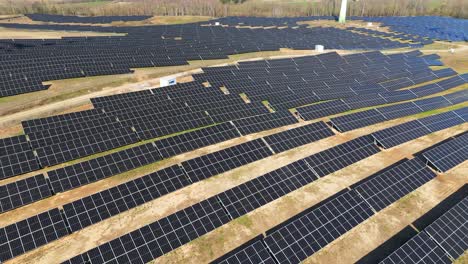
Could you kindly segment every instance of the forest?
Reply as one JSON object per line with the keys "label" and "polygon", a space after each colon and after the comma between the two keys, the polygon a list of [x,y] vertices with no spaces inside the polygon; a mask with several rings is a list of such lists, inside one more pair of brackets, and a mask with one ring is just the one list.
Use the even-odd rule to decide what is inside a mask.
{"label": "forest", "polygon": [[[258,16],[281,17],[333,15],[338,15],[341,0],[125,0],[119,1],[91,0],[26,0],[22,1],[10,0],[0,0],[0,14],[44,13],[49,14],[94,16],[105,15],[144,15],[167,16],[208,16],[212,17],[235,16]],[[349,0],[348,14],[359,16],[417,16],[426,15],[448,16],[462,18],[468,18],[468,5],[466,0]]]}

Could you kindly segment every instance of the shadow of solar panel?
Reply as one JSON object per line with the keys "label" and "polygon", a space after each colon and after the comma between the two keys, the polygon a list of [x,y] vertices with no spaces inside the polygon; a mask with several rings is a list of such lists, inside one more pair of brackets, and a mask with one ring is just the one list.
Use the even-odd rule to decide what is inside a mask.
{"label": "shadow of solar panel", "polygon": [[445,99],[446,99],[452,103],[452,104],[456,104],[466,102],[468,101],[468,90],[463,90],[461,91],[444,95]]}
{"label": "shadow of solar panel", "polygon": [[390,148],[420,137],[431,133],[431,131],[423,125],[418,120],[414,120],[400,125],[395,126],[372,133],[371,135],[379,144],[385,148]]}
{"label": "shadow of solar panel", "polygon": [[210,145],[225,141],[234,138],[241,136],[230,122],[221,124],[189,132],[155,141],[156,146],[163,158],[167,158],[186,152]]}
{"label": "shadow of solar panel", "polygon": [[311,167],[318,176],[322,177],[339,170],[365,158],[372,156],[380,151],[369,136],[363,136],[328,149],[312,155],[304,159]]}
{"label": "shadow of solar panel", "polygon": [[386,119],[380,112],[375,109],[365,110],[367,111],[358,112],[342,116],[335,117],[330,119],[330,121],[334,127],[336,127],[339,131],[343,132],[352,130],[381,122],[386,121]]}
{"label": "shadow of solar panel", "polygon": [[303,107],[297,108],[298,113],[306,120],[311,120],[326,116],[340,113],[345,112],[352,109],[348,105],[341,100],[335,100],[333,101],[325,102]]}
{"label": "shadow of solar panel", "polygon": [[341,194],[335,198],[305,213],[272,231],[267,232],[267,236],[264,240],[271,253],[279,263],[299,263],[348,231],[373,215],[372,210],[362,198],[354,191],[350,190]]}
{"label": "shadow of solar panel", "polygon": [[291,129],[264,137],[265,140],[272,149],[277,153],[279,153],[291,149],[325,138],[329,137],[334,135],[333,131],[322,121]]}
{"label": "shadow of solar panel", "polygon": [[74,232],[128,210],[148,202],[169,193],[186,186],[190,184],[185,174],[179,166],[175,165],[114,187],[70,203],[63,205],[66,218],[72,231]]}
{"label": "shadow of solar panel", "polygon": [[468,248],[468,209],[468,198],[466,197],[452,208],[424,230],[452,259],[457,259],[464,254]]}
{"label": "shadow of solar panel", "polygon": [[245,263],[268,264],[274,264],[276,263],[269,253],[262,241],[262,236],[257,236],[257,237],[245,243],[239,247],[211,262],[211,264],[232,264]]}
{"label": "shadow of solar panel", "polygon": [[426,167],[424,163],[419,158],[414,158],[414,159],[406,161],[386,171],[359,185],[354,188],[371,206],[374,210],[379,211],[383,209],[424,184],[425,183],[436,177],[436,174]]}
{"label": "shadow of solar panel", "polygon": [[409,103],[403,103],[384,107],[380,107],[376,109],[385,116],[387,120],[395,119],[401,117],[408,116],[413,114],[417,114],[423,111],[412,102],[407,102]]}
{"label": "shadow of solar panel", "polygon": [[219,202],[214,198],[210,198],[159,220],[127,234],[99,246],[84,253],[89,259],[91,263],[102,263],[114,261],[120,263],[146,263],[163,255],[201,236],[230,221]]}
{"label": "shadow of solar panel", "polygon": [[256,139],[225,149],[186,161],[182,162],[182,164],[189,178],[193,183],[210,177],[230,170],[250,163],[272,155],[271,151],[265,143],[260,139]]}
{"label": "shadow of solar panel", "polygon": [[450,259],[446,256],[443,250],[437,245],[435,241],[428,236],[426,232],[421,232],[382,261],[381,264],[412,263],[451,263]]}
{"label": "shadow of solar panel", "polygon": [[422,154],[425,159],[440,172],[446,172],[451,169],[468,159],[468,134],[463,135],[442,144],[434,148],[424,152]]}
{"label": "shadow of solar panel", "polygon": [[2,228],[0,228],[0,260],[5,261],[32,250],[66,235],[68,234],[65,224],[58,209],[53,209],[48,211]]}
{"label": "shadow of solar panel", "polygon": [[435,132],[441,130],[458,125],[464,123],[464,120],[454,113],[454,112],[450,111],[452,112],[447,112],[419,119],[417,120],[432,132]]}
{"label": "shadow of solar panel", "polygon": [[52,195],[44,175],[40,174],[35,176],[20,180],[4,185],[0,186],[0,213],[1,213],[23,206],[48,197]]}
{"label": "shadow of solar panel", "polygon": [[275,128],[293,124],[299,122],[290,112],[286,111],[278,111],[280,112],[271,113],[250,117],[245,118],[233,121],[233,123],[242,135],[246,135]]}
{"label": "shadow of solar panel", "polygon": [[72,189],[102,179],[139,167],[161,160],[157,149],[150,143],[138,146],[137,146],[100,157],[85,161],[75,164],[49,171],[48,174],[53,192],[57,193]]}
{"label": "shadow of solar panel", "polygon": [[307,163],[302,160],[298,161],[268,173],[224,192],[218,195],[218,197],[228,213],[233,218],[237,218],[249,212],[281,197],[291,192],[300,188],[305,185],[314,181],[318,178],[310,169]]}

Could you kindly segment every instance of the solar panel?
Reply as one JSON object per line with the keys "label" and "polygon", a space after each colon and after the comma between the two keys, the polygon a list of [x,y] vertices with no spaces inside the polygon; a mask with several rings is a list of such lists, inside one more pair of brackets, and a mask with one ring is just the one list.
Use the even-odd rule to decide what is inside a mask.
{"label": "solar panel", "polygon": [[447,112],[422,118],[421,118],[417,120],[432,132],[435,132],[441,130],[458,125],[464,123],[464,120],[454,113],[455,112],[449,111],[451,112]]}
{"label": "solar panel", "polygon": [[24,152],[30,150],[31,150],[31,148],[28,141],[27,140],[25,135],[19,135],[21,136],[16,136],[0,139],[0,157],[5,156],[12,153],[17,153]]}
{"label": "solar panel", "polygon": [[265,143],[260,139],[256,139],[225,149],[186,161],[182,162],[182,165],[187,173],[189,178],[192,182],[196,182],[224,172],[264,158],[272,155],[271,151]]}
{"label": "solar panel", "polygon": [[232,218],[237,218],[247,213],[287,194],[307,184],[312,182],[318,178],[309,167],[307,163],[302,160],[297,161],[273,171],[219,194],[218,196],[226,210]]}
{"label": "solar panel", "polygon": [[435,263],[448,263],[446,264],[452,263],[449,258],[445,255],[443,250],[428,236],[426,232],[421,232],[409,241],[382,261],[381,264],[412,263],[422,263],[426,264]]}
{"label": "solar panel", "polygon": [[271,253],[279,263],[298,263],[310,256],[334,240],[373,215],[373,212],[366,202],[354,191],[350,190],[343,193],[334,198],[318,206],[311,208],[271,231],[267,232],[267,236],[264,240]]}
{"label": "solar panel", "polygon": [[380,112],[375,109],[371,109],[369,110],[363,111],[350,114],[336,117],[330,119],[330,121],[334,127],[336,127],[339,131],[343,132],[352,130],[381,122],[386,121],[386,119]]}
{"label": "solar panel", "polygon": [[245,243],[241,246],[228,253],[210,263],[214,264],[272,264],[276,263],[269,253],[262,241],[262,236],[259,236]]}
{"label": "solar panel", "polygon": [[464,134],[464,135],[457,137],[446,142],[429,150],[422,153],[423,157],[440,172],[446,172],[461,163],[468,159],[468,134]]}
{"label": "solar panel", "polygon": [[468,250],[468,197],[466,197],[433,223],[423,230],[453,259],[457,259]]}
{"label": "solar panel", "polygon": [[466,107],[452,111],[455,113],[460,117],[466,122],[468,122],[468,107]]}
{"label": "solar panel", "polygon": [[46,180],[42,174],[20,180],[4,185],[0,186],[0,213],[2,213],[34,202],[43,199],[52,195]]}
{"label": "solar panel", "polygon": [[225,141],[240,136],[239,132],[236,129],[230,122],[228,122],[205,128],[162,139],[155,141],[156,146],[163,158],[167,158],[186,152],[210,145]]}
{"label": "solar panel", "polygon": [[67,221],[72,231],[74,232],[113,216],[150,201],[181,188],[190,184],[185,174],[179,166],[175,165],[170,167],[122,184],[64,205],[63,207]]}
{"label": "solar panel", "polygon": [[463,90],[461,91],[444,95],[443,97],[449,101],[453,104],[457,104],[462,103],[468,101],[468,90]]}
{"label": "solar panel", "polygon": [[48,172],[49,179],[54,193],[62,192],[102,179],[139,167],[161,160],[158,150],[150,143],[134,147],[96,158],[53,170]]}
{"label": "solar panel", "polygon": [[286,111],[277,111],[279,112],[265,114],[236,120],[232,122],[242,135],[246,135],[262,131],[284,126],[293,124],[299,122],[290,112]]}
{"label": "solar panel", "polygon": [[291,129],[264,137],[264,139],[273,150],[276,153],[278,153],[304,145],[325,138],[329,137],[334,135],[333,131],[322,121],[314,123]]}
{"label": "solar panel", "polygon": [[65,224],[58,209],[52,209],[52,210],[45,212],[21,221],[2,228],[0,230],[0,260],[5,261],[46,244],[68,234]]}
{"label": "solar panel", "polygon": [[378,111],[388,120],[394,119],[415,114],[422,112],[423,111],[412,102],[407,102],[409,103],[404,103],[382,107],[377,108]]}
{"label": "solar panel", "polygon": [[36,149],[39,161],[42,166],[49,166],[76,159],[115,148],[134,143],[138,141],[137,135],[129,128],[121,128],[103,133],[91,135],[86,137],[46,146]]}
{"label": "solar panel", "polygon": [[143,123],[139,123],[134,126],[136,130],[139,137],[143,139],[151,139],[163,136],[196,128],[206,126],[213,124],[213,121],[203,112],[195,112],[193,113],[186,113],[177,115],[177,118],[173,117],[162,118],[157,116],[150,120],[148,119],[142,120]]}
{"label": "solar panel", "polygon": [[163,255],[201,236],[230,221],[219,202],[214,198],[210,198],[159,220],[90,250],[82,254],[89,259],[91,263],[104,263],[108,262],[125,263],[146,263]]}
{"label": "solar panel", "polygon": [[340,113],[345,112],[352,109],[348,105],[341,100],[334,100],[328,102],[313,104],[313,105],[297,108],[298,113],[306,120],[311,120],[326,116]]}
{"label": "solar panel", "polygon": [[39,163],[38,163],[35,155],[32,150],[26,150],[26,151],[14,153],[14,152],[9,154],[0,156],[0,179],[4,179],[18,175],[19,175],[40,169]]}
{"label": "solar panel", "polygon": [[441,108],[452,105],[452,103],[447,100],[442,96],[437,96],[439,97],[435,97],[424,99],[422,99],[414,101],[415,106],[416,105],[424,111],[427,111],[436,109]]}
{"label": "solar panel", "polygon": [[417,158],[404,162],[380,174],[376,175],[371,179],[364,182],[353,189],[360,194],[363,199],[367,201],[374,210],[379,211],[421,186],[425,183],[436,177],[436,174],[426,167],[424,163]]}
{"label": "solar panel", "polygon": [[431,133],[431,131],[417,120],[415,120],[395,126],[372,133],[371,135],[379,144],[385,148],[390,148]]}
{"label": "solar panel", "polygon": [[378,105],[386,104],[387,102],[383,97],[378,94],[370,94],[368,95],[356,96],[348,98],[344,98],[343,101],[353,109],[355,109]]}
{"label": "solar panel", "polygon": [[339,170],[365,158],[372,156],[380,151],[376,145],[373,142],[370,137],[362,136],[323,151],[312,155],[304,159],[311,167],[318,176],[322,177]]}

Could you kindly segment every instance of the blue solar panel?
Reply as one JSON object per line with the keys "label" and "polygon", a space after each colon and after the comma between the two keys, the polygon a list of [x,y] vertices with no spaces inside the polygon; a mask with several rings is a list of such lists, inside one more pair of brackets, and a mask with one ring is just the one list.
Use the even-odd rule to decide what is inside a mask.
{"label": "blue solar panel", "polygon": [[415,105],[416,105],[424,111],[427,111],[435,109],[441,108],[452,105],[452,103],[447,100],[442,96],[437,96],[439,97],[435,97],[424,99],[414,101]]}
{"label": "blue solar panel", "polygon": [[381,122],[386,121],[386,119],[380,112],[375,109],[370,109],[370,110],[354,113],[342,116],[331,118],[330,121],[334,127],[336,127],[339,131],[343,132],[352,130],[363,127]]}
{"label": "blue solar panel", "polygon": [[418,121],[422,124],[432,132],[434,132],[458,125],[464,123],[464,120],[458,116],[458,115],[451,111],[449,112],[443,113],[419,119]]}
{"label": "blue solar panel", "polygon": [[452,111],[455,113],[460,117],[466,122],[468,122],[468,107],[466,107]]}
{"label": "blue solar panel", "polygon": [[399,104],[383,107],[377,108],[377,110],[381,113],[388,119],[393,119],[419,113],[421,112],[421,109],[418,107],[412,102],[411,102]]}
{"label": "blue solar panel", "polygon": [[464,134],[464,135],[457,137],[446,142],[422,153],[423,157],[433,166],[439,171],[445,172],[460,164],[468,159],[468,134]]}

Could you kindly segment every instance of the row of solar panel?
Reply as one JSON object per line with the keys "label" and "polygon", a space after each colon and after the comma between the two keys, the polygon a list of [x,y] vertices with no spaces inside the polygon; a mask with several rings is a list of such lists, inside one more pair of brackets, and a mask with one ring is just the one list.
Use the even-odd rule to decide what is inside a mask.
{"label": "row of solar panel", "polygon": [[[297,110],[303,119],[307,120],[311,120],[348,111],[365,107],[374,106],[382,104],[391,103],[423,97],[450,89],[466,83],[468,80],[468,75],[464,74],[431,84],[426,85],[419,87],[406,90],[391,92],[385,94],[367,95],[342,99],[297,108]],[[455,104],[466,98],[466,91],[461,91],[458,95],[463,95],[461,99],[457,99],[453,98]]]}
{"label": "row of solar panel", "polygon": [[[96,194],[95,199],[91,198],[84,198],[70,205],[64,206],[65,214],[69,219],[73,231],[78,230],[96,221],[100,221],[108,217],[153,199],[175,189],[167,189],[167,186],[173,186],[182,187],[189,182],[198,181],[199,177],[180,178],[180,173],[176,173],[178,167],[176,166],[165,171],[143,177],[136,182],[130,182],[128,186],[122,185],[108,191],[102,193]],[[284,186],[284,176],[292,173],[291,181],[297,183],[289,186],[291,191],[319,177],[340,169],[349,165],[359,160],[374,154],[378,151],[369,139],[363,138],[357,139],[328,150],[309,157],[302,162],[295,163],[288,168],[283,168],[276,172],[262,176],[272,178],[280,181],[278,186]],[[252,206],[254,202],[243,199],[237,199],[240,193],[234,189],[231,193],[236,195],[221,194],[219,198],[223,203],[230,215],[234,217],[241,215],[250,209],[241,208],[236,203],[241,200],[253,210]],[[254,198],[258,207],[270,201],[268,199],[260,200]],[[209,160],[213,157],[224,156],[219,154],[209,155],[204,158],[196,158],[202,160]],[[280,196],[278,192],[278,196],[249,196],[251,197],[270,197],[269,199],[275,199]],[[261,178],[252,181],[256,181],[261,184],[268,182]],[[258,191],[258,187],[249,190],[260,192],[268,192],[268,189]],[[261,144],[262,140],[251,141],[252,144]],[[336,159],[337,156],[342,156],[344,152],[347,158]],[[308,175],[306,178],[302,171],[309,171]],[[231,204],[229,197],[236,197],[236,200],[231,200]],[[248,191],[242,195],[249,197]],[[133,192],[138,196],[127,195]],[[99,210],[98,208],[108,208],[105,210]],[[157,188],[159,181],[161,188]],[[243,187],[244,191],[250,189]],[[152,193],[151,188],[156,188]],[[193,161],[192,164],[200,164]],[[160,183],[165,181],[169,184]],[[220,172],[216,168],[215,172]],[[284,191],[288,189],[280,188]],[[168,171],[172,173],[165,173]]]}

